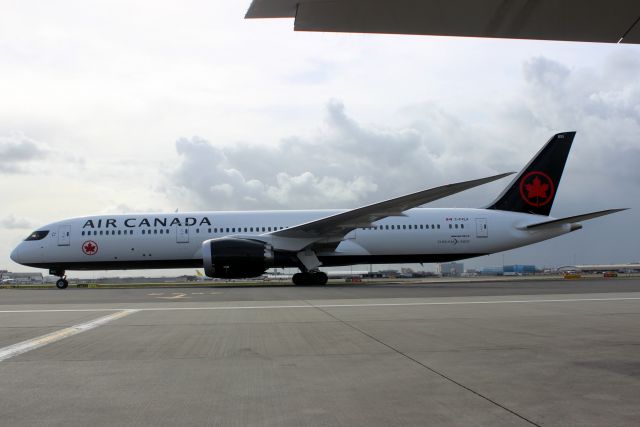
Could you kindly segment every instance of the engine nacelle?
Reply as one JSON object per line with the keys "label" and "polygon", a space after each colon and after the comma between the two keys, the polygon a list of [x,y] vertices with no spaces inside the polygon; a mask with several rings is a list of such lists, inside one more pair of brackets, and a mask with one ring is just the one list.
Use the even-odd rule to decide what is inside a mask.
{"label": "engine nacelle", "polygon": [[246,239],[227,237],[222,238],[212,239],[203,242],[202,247],[205,274],[210,277],[221,278],[247,278],[259,276],[274,265],[274,252],[272,246],[263,242]]}

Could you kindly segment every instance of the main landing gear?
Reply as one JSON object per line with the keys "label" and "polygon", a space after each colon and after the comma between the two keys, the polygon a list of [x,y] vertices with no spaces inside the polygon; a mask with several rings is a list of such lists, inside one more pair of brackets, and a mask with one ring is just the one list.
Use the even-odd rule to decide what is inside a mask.
{"label": "main landing gear", "polygon": [[49,274],[60,277],[56,282],[56,287],[59,289],[66,289],[68,286],[68,280],[67,282],[65,271],[63,270],[50,269]]}
{"label": "main landing gear", "polygon": [[328,278],[327,274],[323,272],[319,271],[310,271],[293,274],[292,280],[295,285],[326,285]]}

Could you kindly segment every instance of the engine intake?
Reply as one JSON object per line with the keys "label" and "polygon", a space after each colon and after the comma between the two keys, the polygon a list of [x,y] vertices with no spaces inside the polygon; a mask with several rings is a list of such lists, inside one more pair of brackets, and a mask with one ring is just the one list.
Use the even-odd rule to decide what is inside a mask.
{"label": "engine intake", "polygon": [[260,241],[229,237],[211,239],[203,242],[202,247],[205,274],[210,277],[221,278],[247,278],[259,276],[274,265],[274,252],[272,246]]}

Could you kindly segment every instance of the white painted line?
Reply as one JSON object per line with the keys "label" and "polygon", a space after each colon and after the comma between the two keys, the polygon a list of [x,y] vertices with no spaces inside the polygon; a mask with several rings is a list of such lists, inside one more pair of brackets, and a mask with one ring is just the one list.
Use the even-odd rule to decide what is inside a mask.
{"label": "white painted line", "polygon": [[28,340],[9,346],[0,349],[0,362],[10,358],[27,352],[44,346],[63,339],[95,328],[133,313],[138,310],[133,310],[127,309],[84,323],[73,326],[32,339]]}
{"label": "white painted line", "polygon": [[301,305],[279,305],[223,306],[178,307],[174,306],[142,308],[106,308],[84,309],[50,309],[18,310],[0,310],[0,314],[5,313],[44,313],[67,312],[105,312],[122,311],[122,310],[135,312],[154,311],[173,311],[196,310],[249,310],[272,309],[325,308],[391,307],[404,306],[438,306],[488,304],[514,304],[537,303],[559,303],[582,302],[605,302],[636,301],[640,300],[640,297],[616,297],[612,298],[578,298],[554,299],[509,300],[465,301],[421,302],[384,303],[340,304],[322,304],[312,305],[312,303]]}

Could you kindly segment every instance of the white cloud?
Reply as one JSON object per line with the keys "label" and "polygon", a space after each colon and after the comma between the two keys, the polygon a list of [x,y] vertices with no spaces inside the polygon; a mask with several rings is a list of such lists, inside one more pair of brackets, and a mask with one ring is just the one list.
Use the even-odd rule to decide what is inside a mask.
{"label": "white cloud", "polygon": [[21,230],[30,229],[34,227],[34,223],[26,218],[19,218],[13,215],[10,215],[0,219],[0,227],[11,230]]}
{"label": "white cloud", "polygon": [[41,161],[50,154],[48,149],[42,144],[27,137],[21,133],[17,132],[4,136],[0,136],[0,174],[5,173],[21,173],[26,172],[29,165],[33,162]]}

